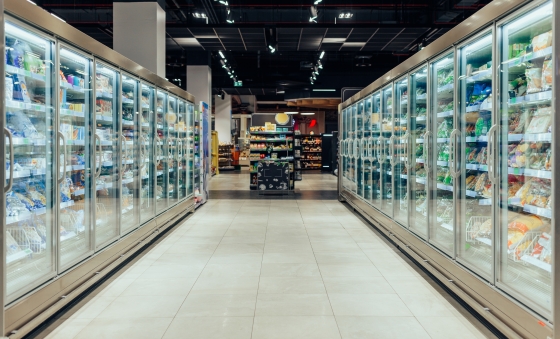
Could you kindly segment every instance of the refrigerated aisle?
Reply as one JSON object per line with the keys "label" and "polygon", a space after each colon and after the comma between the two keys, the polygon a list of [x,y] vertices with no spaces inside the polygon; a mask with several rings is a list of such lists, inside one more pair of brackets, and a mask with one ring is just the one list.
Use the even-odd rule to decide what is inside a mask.
{"label": "refrigerated aisle", "polygon": [[[4,183],[1,214],[5,242],[0,243],[0,248],[5,248],[5,276],[0,277],[0,282],[6,284],[5,294],[0,292],[0,335],[22,336],[31,330],[31,320],[49,317],[135,252],[138,244],[150,239],[158,232],[166,229],[172,221],[194,211],[193,191],[174,196],[172,202],[156,212],[154,194],[156,187],[153,161],[156,151],[152,143],[156,131],[155,102],[156,89],[165,96],[171,94],[183,104],[183,112],[192,112],[194,99],[191,95],[75,30],[29,2],[6,0],[3,8],[15,16],[2,13],[6,55],[2,66],[5,76],[1,91],[5,96],[5,104],[0,121],[4,136],[1,179]],[[183,182],[193,181],[194,169],[186,165]],[[192,145],[185,146],[188,163],[193,158]],[[176,146],[171,156],[177,166],[179,155]],[[183,127],[185,131],[193,128],[183,116]],[[161,144],[169,144],[168,134],[162,135]],[[173,184],[179,185],[182,180],[175,180]],[[35,20],[49,27],[42,27]]]}
{"label": "refrigerated aisle", "polygon": [[[534,1],[509,13],[483,8],[474,28],[472,22],[464,23],[432,44],[430,51],[421,51],[370,86],[341,105],[342,145],[350,144],[370,129],[364,124],[355,124],[352,112],[366,104],[371,97],[380,96],[381,128],[379,135],[372,133],[380,169],[380,199],[368,199],[348,180],[350,171],[342,173],[341,196],[375,221],[423,263],[446,284],[464,294],[465,299],[495,325],[514,336],[538,338],[551,338],[553,317],[553,245],[554,191],[552,161],[556,136],[553,129],[554,99],[553,93],[554,63],[553,5],[551,1]],[[356,177],[368,177],[367,167],[357,168]],[[358,152],[358,156],[375,159],[375,152]],[[496,317],[498,313],[513,319],[504,322]],[[343,164],[357,153],[353,151],[342,159]],[[419,237],[410,237],[408,230]]]}

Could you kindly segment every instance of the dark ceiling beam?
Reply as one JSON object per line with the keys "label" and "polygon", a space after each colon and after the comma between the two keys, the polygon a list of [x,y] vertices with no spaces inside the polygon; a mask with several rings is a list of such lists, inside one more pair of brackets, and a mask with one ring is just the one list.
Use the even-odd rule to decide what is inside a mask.
{"label": "dark ceiling beam", "polygon": [[[460,23],[458,22],[443,22],[418,24],[414,24],[371,22],[362,22],[358,23],[354,22],[345,24],[321,24],[305,25],[301,22],[294,22],[290,23],[276,23],[274,27],[281,28],[302,28],[335,28],[339,27],[356,28],[420,28],[430,27],[437,28],[449,28]],[[255,28],[255,26],[270,24],[270,22],[265,22],[236,24],[188,24],[177,22],[167,22],[165,26],[173,28],[207,28],[211,29],[216,28]],[[67,21],[67,23],[75,27],[97,27],[99,24],[112,25],[113,21]]]}

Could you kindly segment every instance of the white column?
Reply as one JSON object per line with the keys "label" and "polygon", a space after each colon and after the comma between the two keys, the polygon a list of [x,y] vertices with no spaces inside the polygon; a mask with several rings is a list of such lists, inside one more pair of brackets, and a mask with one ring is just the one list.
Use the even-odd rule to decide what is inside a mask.
{"label": "white column", "polygon": [[231,131],[232,127],[231,120],[231,112],[232,108],[231,101],[232,101],[231,96],[226,94],[223,100],[218,96],[214,96],[215,108],[215,129],[218,133],[218,137],[220,142],[231,142]]}
{"label": "white column", "polygon": [[211,68],[206,65],[187,65],[187,86],[186,90],[190,93],[195,96],[195,107],[198,109],[200,101],[205,102],[209,105],[211,111],[212,101],[211,95],[212,91],[212,83],[211,79],[212,75]]}
{"label": "white column", "polygon": [[165,25],[166,17],[166,13],[157,2],[114,2],[113,7],[113,49],[146,68],[155,73],[159,76],[165,78],[166,68],[166,29]]}

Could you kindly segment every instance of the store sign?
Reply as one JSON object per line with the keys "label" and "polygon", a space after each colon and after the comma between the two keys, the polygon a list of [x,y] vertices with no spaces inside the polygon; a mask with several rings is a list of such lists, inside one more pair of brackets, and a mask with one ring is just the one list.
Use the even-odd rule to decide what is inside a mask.
{"label": "store sign", "polygon": [[235,81],[234,83],[234,87],[242,87],[243,85],[243,83],[240,79],[239,81]]}

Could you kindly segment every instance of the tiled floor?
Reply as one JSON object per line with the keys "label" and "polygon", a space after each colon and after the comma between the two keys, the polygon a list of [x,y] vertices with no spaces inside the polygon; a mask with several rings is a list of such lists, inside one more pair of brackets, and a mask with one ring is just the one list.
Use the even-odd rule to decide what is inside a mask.
{"label": "tiled floor", "polygon": [[487,338],[464,317],[465,311],[455,307],[456,303],[443,296],[388,244],[375,233],[345,205],[333,200],[214,200],[210,201],[127,269],[65,320],[61,319],[47,337],[59,339],[115,338],[262,339],[328,339],[332,338],[355,339],[423,339],[456,339]]}

